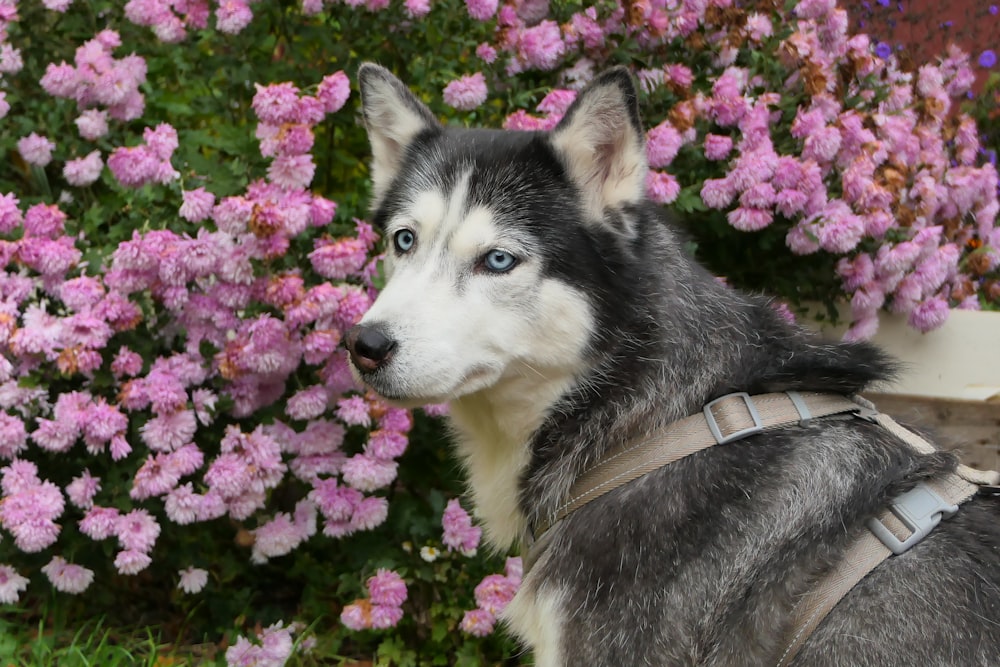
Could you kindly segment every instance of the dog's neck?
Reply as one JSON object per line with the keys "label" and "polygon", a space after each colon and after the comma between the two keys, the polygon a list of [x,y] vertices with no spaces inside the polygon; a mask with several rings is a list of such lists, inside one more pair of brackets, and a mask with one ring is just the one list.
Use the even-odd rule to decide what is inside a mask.
{"label": "dog's neck", "polygon": [[478,517],[482,521],[487,539],[496,549],[506,550],[526,532],[526,520],[519,502],[519,483],[531,459],[530,440],[543,423],[552,407],[573,387],[575,374],[572,370],[563,368],[543,369],[533,367],[509,372],[500,382],[484,390],[453,400],[450,404],[450,421],[456,438],[457,448],[466,469]]}

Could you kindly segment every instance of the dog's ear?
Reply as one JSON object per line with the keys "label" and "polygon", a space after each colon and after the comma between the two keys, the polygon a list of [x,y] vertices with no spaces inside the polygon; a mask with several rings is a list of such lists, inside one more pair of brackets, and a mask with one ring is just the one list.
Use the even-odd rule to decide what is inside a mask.
{"label": "dog's ear", "polygon": [[363,63],[359,69],[358,74],[364,120],[372,150],[371,172],[373,187],[373,208],[377,205],[399,170],[406,150],[413,140],[423,132],[441,127],[431,111],[411,93],[403,83],[385,68],[372,63]]}
{"label": "dog's ear", "polygon": [[626,203],[641,201],[644,197],[646,172],[645,139],[639,116],[636,91],[631,75],[625,68],[616,68],[600,74],[582,91],[552,133],[551,140],[570,176],[585,195],[589,214],[598,221],[604,219],[604,210]]}

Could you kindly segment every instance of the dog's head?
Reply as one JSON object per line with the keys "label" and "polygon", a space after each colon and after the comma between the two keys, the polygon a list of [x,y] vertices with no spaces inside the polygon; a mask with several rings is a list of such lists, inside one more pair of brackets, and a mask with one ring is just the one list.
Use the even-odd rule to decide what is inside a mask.
{"label": "dog's head", "polygon": [[583,370],[595,320],[595,299],[608,297],[590,286],[609,242],[627,242],[635,233],[631,216],[621,212],[644,199],[645,151],[632,80],[625,70],[606,72],[584,90],[552,133],[443,128],[425,105],[386,69],[366,63],[359,72],[363,111],[371,144],[374,221],[386,238],[387,284],[370,310],[346,338],[354,368],[366,384],[386,398],[409,404],[446,401],[512,380],[563,382]]}

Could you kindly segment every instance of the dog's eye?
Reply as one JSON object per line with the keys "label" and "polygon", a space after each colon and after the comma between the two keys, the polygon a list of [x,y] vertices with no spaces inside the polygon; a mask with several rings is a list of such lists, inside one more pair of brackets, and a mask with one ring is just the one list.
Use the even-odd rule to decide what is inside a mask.
{"label": "dog's eye", "polygon": [[483,257],[483,265],[490,271],[498,273],[506,272],[512,269],[517,263],[517,259],[510,252],[500,249],[492,249]]}
{"label": "dog's eye", "polygon": [[396,250],[401,253],[405,253],[411,249],[415,243],[415,235],[410,229],[401,229],[394,234],[393,239]]}

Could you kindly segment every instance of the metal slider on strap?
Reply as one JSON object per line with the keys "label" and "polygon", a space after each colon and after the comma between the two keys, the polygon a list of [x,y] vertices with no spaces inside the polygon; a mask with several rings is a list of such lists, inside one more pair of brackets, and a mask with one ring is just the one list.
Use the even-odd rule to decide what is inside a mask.
{"label": "metal slider on strap", "polygon": [[926,484],[923,482],[889,502],[889,511],[900,520],[907,529],[911,531],[911,535],[902,541],[888,529],[877,517],[870,519],[867,523],[869,530],[891,551],[896,555],[902,554],[921,541],[938,525],[943,518],[950,517],[958,511],[958,506],[947,502]]}
{"label": "metal slider on strap", "polygon": [[[709,402],[704,406],[703,411],[710,432],[718,444],[724,444],[763,432],[764,426],[759,414],[749,394],[745,392],[728,394]],[[725,436],[712,411],[713,406],[723,401],[728,400],[738,398],[742,400],[753,422],[753,425],[736,431]]]}

